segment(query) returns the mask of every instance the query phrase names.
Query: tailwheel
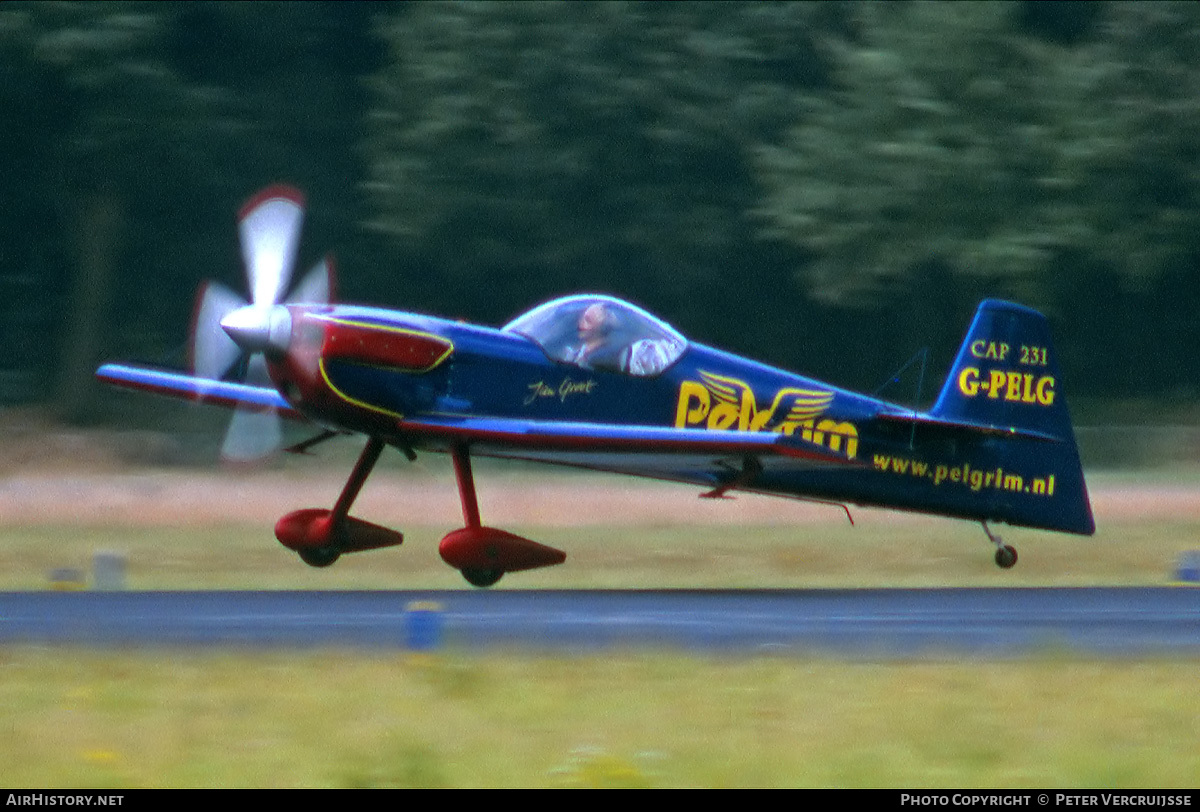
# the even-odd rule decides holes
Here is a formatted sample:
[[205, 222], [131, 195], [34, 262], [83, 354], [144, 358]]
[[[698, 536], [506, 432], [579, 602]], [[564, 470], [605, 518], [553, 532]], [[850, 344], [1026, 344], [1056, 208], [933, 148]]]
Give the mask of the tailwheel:
[[1002, 538], [991, 531], [986, 521], [980, 522], [989, 540], [996, 546], [995, 561], [997, 566], [1003, 569], [1011, 569], [1017, 562], [1018, 558], [1017, 551], [1012, 546], [1004, 544]]
[[332, 547], [320, 547], [308, 549], [299, 550], [298, 554], [302, 561], [312, 567], [318, 568], [322, 568], [330, 566], [337, 561], [340, 556], [340, 551]]
[[1001, 545], [997, 550], [995, 556], [996, 565], [1003, 569], [1008, 569], [1012, 567], [1017, 563], [1018, 557], [1016, 550], [1012, 546], [1006, 545]]
[[473, 568], [468, 567], [461, 570], [463, 577], [472, 585], [476, 587], [484, 588], [492, 586], [500, 580], [504, 573], [504, 570]]

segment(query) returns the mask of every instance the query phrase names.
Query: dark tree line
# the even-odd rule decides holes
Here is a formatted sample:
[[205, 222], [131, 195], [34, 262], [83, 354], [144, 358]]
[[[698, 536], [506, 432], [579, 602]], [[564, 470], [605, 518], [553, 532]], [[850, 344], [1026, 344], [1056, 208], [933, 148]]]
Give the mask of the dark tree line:
[[311, 202], [302, 263], [332, 249], [339, 255], [340, 297], [499, 323], [544, 298], [582, 288], [631, 297], [695, 337], [852, 386], [872, 389], [922, 345], [933, 348], [933, 375], [945, 367], [978, 297], [998, 294], [1049, 312], [1073, 393], [1090, 398], [1155, 398], [1166, 405], [1194, 398], [1200, 378], [1200, 280], [1197, 276], [1200, 166], [1200, 7], [1191, 3], [589, 3], [261, 3], [11, 2], [0, 7], [0, 339], [7, 351], [0, 377], [0, 402], [54, 402], [65, 417], [87, 417], [95, 401], [89, 372], [100, 356], [182, 363], [194, 290], [205, 277], [241, 285], [233, 216], [242, 200], [263, 184], [281, 180], [304, 188]]

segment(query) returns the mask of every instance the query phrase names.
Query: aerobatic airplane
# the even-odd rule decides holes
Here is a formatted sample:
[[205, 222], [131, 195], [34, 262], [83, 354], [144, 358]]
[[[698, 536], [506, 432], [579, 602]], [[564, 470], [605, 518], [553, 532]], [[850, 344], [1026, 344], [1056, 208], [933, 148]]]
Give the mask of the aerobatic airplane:
[[[212, 283], [199, 296], [193, 331], [191, 374], [128, 365], [104, 364], [96, 375], [109, 384], [236, 408], [222, 453], [233, 460], [265, 456], [279, 441], [278, 415], [311, 423], [317, 433], [291, 450], [302, 451], [335, 435], [362, 434], [366, 444], [333, 508], [304, 508], [281, 517], [275, 529], [278, 540], [312, 566], [328, 566], [344, 554], [401, 544], [403, 534], [350, 515], [351, 506], [386, 445], [413, 459], [417, 451], [445, 452], [453, 459], [465, 525], [442, 538], [439, 554], [474, 586], [491, 586], [505, 573], [562, 563], [566, 553], [482, 523], [471, 466], [472, 456], [509, 457], [699, 485], [711, 499], [740, 490], [830, 503], [879, 506], [980, 522], [1003, 569], [1014, 565], [1018, 554], [988, 527], [997, 523], [1091, 535], [1094, 523], [1047, 320], [1035, 310], [999, 300], [982, 301], [934, 405], [926, 412], [859, 394], [690, 341], [666, 323], [628, 302], [605, 295], [575, 295], [546, 302], [498, 329], [399, 311], [331, 303], [332, 263], [324, 260], [286, 296], [303, 217], [303, 197], [294, 189], [273, 185], [252, 198], [240, 213], [239, 229], [251, 300]], [[227, 379], [245, 369], [243, 383]]]

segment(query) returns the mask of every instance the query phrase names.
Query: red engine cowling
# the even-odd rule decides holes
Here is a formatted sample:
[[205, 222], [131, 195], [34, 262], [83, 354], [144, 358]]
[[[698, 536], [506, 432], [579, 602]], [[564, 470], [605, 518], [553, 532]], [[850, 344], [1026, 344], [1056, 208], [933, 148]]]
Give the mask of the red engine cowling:
[[324, 344], [320, 355], [326, 360], [342, 360], [414, 373], [428, 372], [446, 360], [453, 350], [453, 343], [440, 335], [396, 326], [353, 321], [348, 319], [327, 318], [324, 334]]
[[297, 552], [332, 547], [341, 552], [354, 552], [400, 545], [404, 540], [401, 532], [352, 517], [346, 516], [334, 526], [331, 510], [325, 509], [303, 509], [287, 514], [278, 521], [275, 527], [276, 538], [286, 547]]
[[487, 527], [466, 527], [447, 534], [439, 544], [439, 553], [446, 563], [459, 570], [491, 570], [505, 572], [513, 572], [560, 564], [567, 558], [565, 552], [498, 529]]

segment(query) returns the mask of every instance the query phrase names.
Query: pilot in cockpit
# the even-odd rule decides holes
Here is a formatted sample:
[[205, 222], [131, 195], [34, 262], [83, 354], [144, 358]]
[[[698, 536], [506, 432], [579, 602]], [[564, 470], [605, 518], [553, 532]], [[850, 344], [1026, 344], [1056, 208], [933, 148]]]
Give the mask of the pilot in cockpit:
[[577, 322], [577, 343], [568, 348], [563, 360], [586, 368], [619, 371], [641, 376], [656, 374], [664, 369], [678, 353], [678, 348], [671, 346], [671, 342], [641, 337], [631, 331], [636, 329], [633, 324], [623, 329], [619, 314], [605, 302], [593, 302], [582, 311]]
[[620, 347], [615, 347], [613, 340], [617, 325], [615, 315], [604, 302], [594, 302], [586, 307], [580, 314], [577, 324], [577, 332], [578, 342], [567, 349], [564, 360], [586, 368], [603, 369], [620, 369]]

